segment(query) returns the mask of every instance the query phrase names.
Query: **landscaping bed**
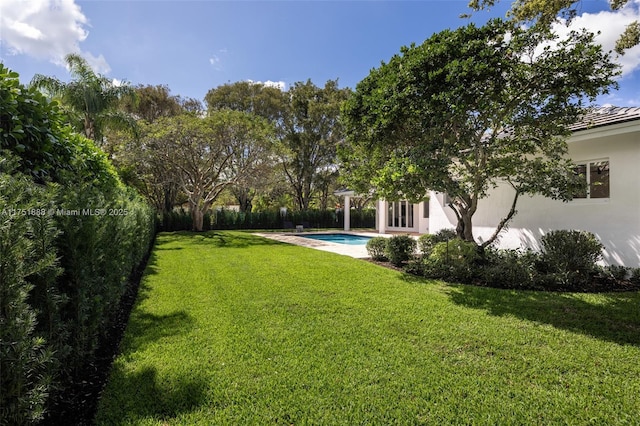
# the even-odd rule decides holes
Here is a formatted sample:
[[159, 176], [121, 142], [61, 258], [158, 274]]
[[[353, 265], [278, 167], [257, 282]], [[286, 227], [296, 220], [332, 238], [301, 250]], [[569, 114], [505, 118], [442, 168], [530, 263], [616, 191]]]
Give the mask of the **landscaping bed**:
[[421, 277], [494, 288], [543, 291], [594, 293], [640, 291], [640, 269], [615, 265], [602, 266], [598, 264], [602, 257], [603, 247], [592, 233], [581, 231], [552, 231], [542, 237], [542, 251], [481, 247], [472, 242], [463, 241], [451, 230], [443, 230], [438, 233], [423, 235], [417, 240], [407, 235], [396, 235], [389, 238], [377, 237], [367, 242], [367, 250], [373, 263]]

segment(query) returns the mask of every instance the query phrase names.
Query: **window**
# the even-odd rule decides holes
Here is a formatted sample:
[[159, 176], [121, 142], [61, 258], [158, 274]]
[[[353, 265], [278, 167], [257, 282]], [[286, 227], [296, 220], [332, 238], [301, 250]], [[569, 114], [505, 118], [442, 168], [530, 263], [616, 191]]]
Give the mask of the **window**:
[[413, 228], [414, 224], [414, 205], [406, 201], [400, 201], [396, 202], [388, 202], [388, 212], [387, 223], [389, 227], [404, 228]]
[[586, 179], [587, 187], [586, 191], [574, 195], [574, 198], [581, 199], [601, 199], [610, 197], [610, 166], [608, 160], [596, 160], [577, 164], [574, 170], [579, 175]]
[[429, 201], [424, 201], [423, 204], [423, 218], [429, 218], [429, 207], [430, 209]]

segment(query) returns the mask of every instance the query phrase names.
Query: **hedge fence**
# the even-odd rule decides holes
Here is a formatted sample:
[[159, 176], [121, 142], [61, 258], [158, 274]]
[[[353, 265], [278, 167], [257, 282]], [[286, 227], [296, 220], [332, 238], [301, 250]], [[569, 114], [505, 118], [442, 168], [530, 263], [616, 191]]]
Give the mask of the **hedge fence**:
[[[246, 213], [223, 209], [205, 215], [203, 230], [249, 230], [253, 229], [270, 230], [280, 230], [293, 228], [298, 225], [302, 225], [306, 228], [329, 228], [344, 229], [344, 215], [343, 211], [328, 210], [288, 211], [285, 215], [278, 211], [252, 212]], [[187, 211], [181, 210], [158, 216], [159, 231], [176, 231], [192, 229], [192, 220]], [[375, 228], [375, 209], [351, 210], [350, 223], [352, 228]]]
[[122, 184], [105, 154], [89, 141], [64, 124], [65, 120], [55, 103], [50, 102], [41, 94], [20, 84], [17, 75], [0, 65], [0, 425], [23, 425], [41, 422], [50, 407], [66, 403], [63, 399], [84, 369], [94, 361], [98, 342], [110, 325], [133, 272], [145, 258], [155, 234], [155, 217], [151, 208], [136, 194]]

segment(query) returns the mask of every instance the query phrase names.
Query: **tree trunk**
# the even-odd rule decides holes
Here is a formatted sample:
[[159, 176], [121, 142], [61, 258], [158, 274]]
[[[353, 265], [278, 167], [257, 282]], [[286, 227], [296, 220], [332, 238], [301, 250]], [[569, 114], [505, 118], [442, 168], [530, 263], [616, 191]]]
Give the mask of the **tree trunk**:
[[173, 209], [173, 207], [175, 203], [175, 192], [172, 187], [166, 186], [165, 184], [165, 188], [163, 190], [163, 211], [166, 213], [170, 213]]
[[458, 220], [456, 228], [457, 237], [463, 240], [476, 243], [473, 235], [472, 220], [472, 213], [465, 209], [461, 209], [461, 211], [456, 214]]
[[462, 220], [464, 224], [464, 240], [470, 242], [474, 242], [475, 244], [475, 240], [473, 235], [472, 218], [472, 214], [469, 212], [463, 211], [462, 214]]
[[251, 212], [252, 208], [252, 198], [253, 198], [250, 194], [250, 188], [238, 188], [233, 191], [234, 192], [239, 205], [239, 211], [244, 213]]
[[192, 230], [200, 233], [203, 229], [203, 223], [204, 213], [199, 206], [194, 203], [190, 203], [190, 207], [192, 220]]

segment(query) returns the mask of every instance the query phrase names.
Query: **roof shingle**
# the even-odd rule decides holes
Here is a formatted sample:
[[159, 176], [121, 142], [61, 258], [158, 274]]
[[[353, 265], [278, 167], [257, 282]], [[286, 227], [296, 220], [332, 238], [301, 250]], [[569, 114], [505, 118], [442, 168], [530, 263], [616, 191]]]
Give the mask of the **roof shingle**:
[[569, 126], [570, 130], [575, 131], [585, 130], [629, 121], [640, 120], [640, 107], [618, 107], [609, 105], [591, 109], [583, 116], [581, 120], [574, 124]]

